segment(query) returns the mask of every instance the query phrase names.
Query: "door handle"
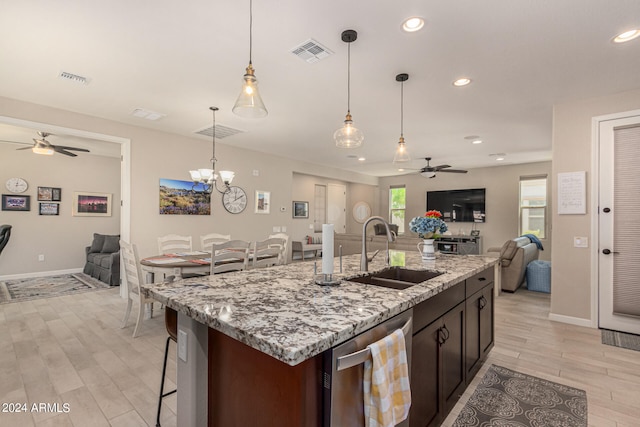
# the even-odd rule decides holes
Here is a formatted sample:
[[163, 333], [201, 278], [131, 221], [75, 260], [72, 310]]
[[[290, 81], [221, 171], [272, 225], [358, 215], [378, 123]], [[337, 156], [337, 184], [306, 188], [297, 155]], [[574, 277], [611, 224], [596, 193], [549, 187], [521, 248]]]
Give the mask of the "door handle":
[[603, 254], [608, 255], [613, 253], [614, 254], [618, 254], [620, 253], [616, 251], [612, 251], [609, 249], [603, 249], [602, 252]]

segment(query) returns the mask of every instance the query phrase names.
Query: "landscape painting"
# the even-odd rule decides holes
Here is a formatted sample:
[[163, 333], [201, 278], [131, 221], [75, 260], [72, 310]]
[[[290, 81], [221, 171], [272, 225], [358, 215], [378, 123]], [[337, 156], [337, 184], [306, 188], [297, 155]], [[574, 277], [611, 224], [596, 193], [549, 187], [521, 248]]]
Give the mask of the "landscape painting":
[[72, 216], [111, 216], [111, 202], [112, 194], [108, 193], [78, 192], [74, 192], [74, 198], [72, 208]]
[[187, 181], [167, 179], [160, 179], [159, 204], [159, 213], [163, 215], [211, 215], [211, 195], [205, 191], [203, 184], [194, 185], [192, 181]]

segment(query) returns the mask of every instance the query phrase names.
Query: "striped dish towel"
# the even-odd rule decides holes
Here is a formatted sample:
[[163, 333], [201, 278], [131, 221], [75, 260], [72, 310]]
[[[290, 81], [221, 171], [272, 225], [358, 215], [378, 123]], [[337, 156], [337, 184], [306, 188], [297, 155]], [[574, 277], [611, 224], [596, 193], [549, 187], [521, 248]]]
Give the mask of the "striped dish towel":
[[371, 351], [371, 358], [364, 363], [364, 395], [365, 427], [393, 427], [407, 418], [411, 404], [411, 398], [408, 367], [403, 330], [399, 329], [381, 340], [368, 346]]

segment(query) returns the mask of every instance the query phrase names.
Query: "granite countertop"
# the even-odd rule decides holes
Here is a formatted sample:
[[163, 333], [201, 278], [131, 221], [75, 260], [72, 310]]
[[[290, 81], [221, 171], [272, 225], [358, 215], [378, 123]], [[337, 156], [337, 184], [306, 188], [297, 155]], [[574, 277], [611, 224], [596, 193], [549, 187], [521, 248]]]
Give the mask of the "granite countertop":
[[[400, 291], [382, 287], [345, 281], [336, 286], [318, 286], [313, 281], [314, 261], [292, 263], [287, 265], [181, 280], [165, 284], [143, 285], [146, 293], [161, 303], [281, 361], [293, 366], [343, 342], [404, 311], [471, 276], [497, 263], [497, 257], [473, 255], [466, 256], [437, 254], [435, 262], [423, 262], [418, 252], [393, 251], [391, 264], [399, 264], [415, 270], [437, 270], [445, 274]], [[351, 278], [366, 274], [359, 271], [360, 255], [343, 256], [343, 274], [335, 274], [334, 278]], [[384, 255], [380, 252], [369, 265], [369, 273], [385, 269]], [[338, 258], [335, 259], [335, 270], [339, 271]], [[321, 270], [320, 258], [317, 271]]]

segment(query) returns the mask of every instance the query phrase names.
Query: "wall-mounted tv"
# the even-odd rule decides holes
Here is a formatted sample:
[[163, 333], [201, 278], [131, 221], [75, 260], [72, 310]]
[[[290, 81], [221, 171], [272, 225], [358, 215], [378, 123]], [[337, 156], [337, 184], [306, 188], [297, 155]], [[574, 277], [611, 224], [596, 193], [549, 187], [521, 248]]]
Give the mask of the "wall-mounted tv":
[[427, 210], [439, 210], [443, 215], [443, 219], [447, 222], [485, 222], [485, 196], [486, 190], [484, 188], [480, 189], [450, 190], [438, 191], [428, 191], [426, 194], [426, 206]]

